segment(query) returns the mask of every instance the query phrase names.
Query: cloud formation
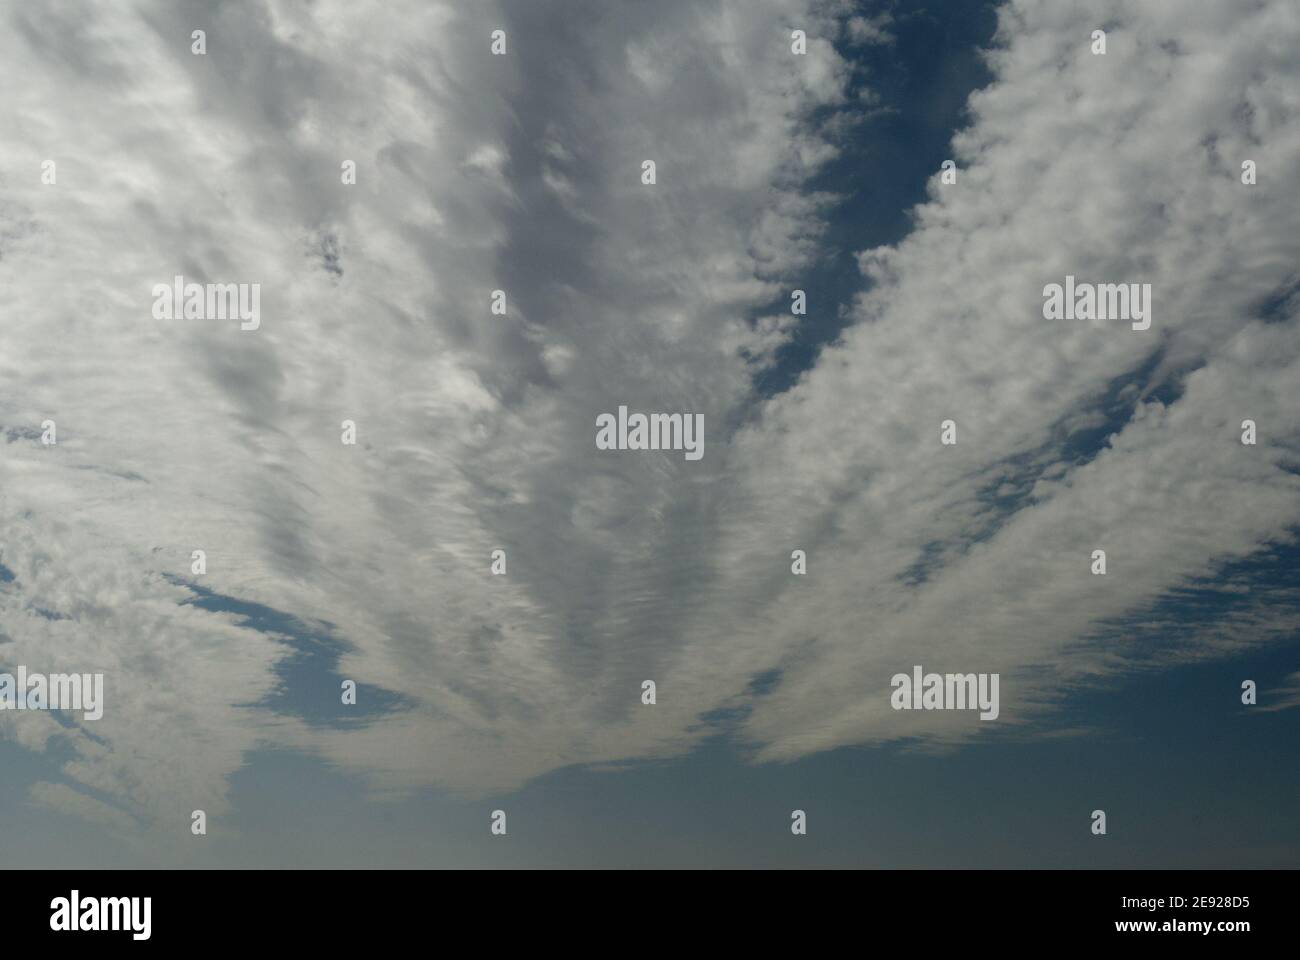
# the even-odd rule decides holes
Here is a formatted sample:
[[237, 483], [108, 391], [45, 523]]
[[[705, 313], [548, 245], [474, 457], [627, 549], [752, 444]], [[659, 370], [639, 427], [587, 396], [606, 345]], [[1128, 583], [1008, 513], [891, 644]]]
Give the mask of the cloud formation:
[[[762, 397], [753, 385], [800, 320], [783, 305], [819, 256], [836, 197], [809, 188], [854, 110], [840, 45], [889, 43], [889, 16], [861, 19], [846, 4], [721, 0], [712, 3], [404, 4], [377, 13], [346, 3], [15, 7], [0, 42], [9, 95], [0, 106], [7, 144], [0, 215], [0, 560], [14, 577], [0, 586], [2, 661], [107, 674], [105, 719], [83, 729], [43, 715], [0, 716], [0, 731], [32, 750], [70, 745], [62, 782], [37, 784], [33, 799], [122, 829], [185, 828], [191, 808], [223, 815], [229, 776], [257, 744], [308, 749], [384, 793], [430, 784], [470, 792], [503, 790], [562, 765], [681, 755], [730, 717], [756, 759], [788, 759], [845, 744], [916, 738], [940, 745], [987, 733], [971, 715], [892, 712], [888, 677], [912, 667], [1003, 673], [1001, 725], [1032, 729], [1073, 688], [1158, 662], [1219, 654], [1296, 629], [1295, 598], [1266, 592], [1228, 617], [1170, 637], [1151, 612], [1159, 600], [1283, 539], [1300, 520], [1300, 361], [1295, 293], [1300, 213], [1286, 178], [1300, 159], [1300, 11], [1282, 2], [1230, 9], [1011, 2], [1001, 10], [990, 85], [971, 98], [969, 126], [954, 138], [957, 184], [933, 183], [904, 241], [860, 255], [864, 286], [845, 331], [788, 392]], [[388, 693], [402, 708], [344, 729], [269, 706], [295, 653], [290, 637], [193, 601], [187, 582], [289, 615], [343, 646], [336, 668], [293, 689], [290, 701], [337, 704], [339, 675]], [[262, 284], [262, 327], [151, 319], [149, 290], [180, 272], [194, 281]], [[595, 417], [619, 407], [704, 414], [706, 456], [597, 451]], [[1153, 285], [1154, 324], [1043, 320], [1042, 287], [1065, 276]], [[1089, 33], [1104, 23], [1109, 53], [1090, 55]], [[507, 31], [507, 56], [487, 53], [491, 30]], [[808, 56], [789, 54], [793, 28], [808, 32]], [[790, 575], [791, 550], [808, 552], [808, 576]], [[1243, 418], [1258, 423], [1258, 446], [1238, 442]], [[958, 445], [939, 445], [942, 420], [958, 422]], [[1095, 548], [1109, 554], [1107, 577], [1088, 573]], [[642, 680], [659, 684], [655, 709], [640, 706]], [[343, 419], [358, 424], [358, 446], [338, 442]], [[193, 549], [207, 551], [208, 574], [190, 576]], [[58, 445], [40, 444], [43, 420], [58, 422]], [[489, 574], [494, 549], [507, 552], [507, 576]], [[1239, 182], [1244, 159], [1258, 163], [1258, 185]], [[191, 30], [206, 30], [207, 55], [191, 54]], [[488, 312], [495, 289], [507, 293], [506, 316]], [[341, 183], [342, 161], [356, 161], [356, 185]], [[53, 159], [58, 182], [41, 184], [41, 162]], [[640, 183], [645, 159], [656, 161], [657, 184]]]

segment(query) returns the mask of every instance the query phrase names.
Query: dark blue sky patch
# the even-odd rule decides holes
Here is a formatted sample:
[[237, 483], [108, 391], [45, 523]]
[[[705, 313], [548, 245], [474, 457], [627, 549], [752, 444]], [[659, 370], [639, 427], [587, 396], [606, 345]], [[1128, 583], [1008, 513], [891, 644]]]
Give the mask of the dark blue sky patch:
[[[1260, 606], [1270, 615], [1300, 614], [1300, 529], [1279, 531], [1278, 540], [1248, 557], [1226, 561], [1212, 574], [1197, 578], [1186, 585], [1167, 592], [1144, 609], [1119, 619], [1106, 622], [1095, 632], [1094, 639], [1103, 642], [1108, 635], [1138, 640], [1151, 652], [1187, 647], [1189, 637], [1225, 621], [1230, 615]], [[1107, 575], [1123, 575], [1123, 569], [1112, 561]]]
[[[899, 12], [890, 28], [897, 42], [884, 45], [850, 46], [842, 37], [836, 50], [855, 68], [848, 93], [849, 100], [860, 103], [861, 120], [838, 145], [843, 152], [808, 183], [808, 192], [826, 192], [840, 197], [823, 236], [825, 255], [798, 276], [787, 278], [782, 295], [755, 315], [789, 312], [791, 289], [806, 290], [808, 315], [800, 318], [791, 341], [780, 349], [775, 363], [756, 377], [755, 388], [764, 397], [784, 392], [814, 363], [823, 345], [834, 342], [848, 323], [848, 310], [865, 283], [855, 260], [858, 252], [899, 242], [912, 228], [912, 209], [927, 198], [926, 185], [945, 159], [952, 158], [950, 143], [953, 133], [966, 124], [968, 95], [993, 80], [979, 50], [990, 42], [996, 29], [996, 3], [946, 0], [915, 10]], [[828, 120], [839, 108], [820, 110], [817, 120]]]
[[730, 730], [745, 719], [752, 710], [752, 706], [746, 705], [730, 707], [723, 707], [704, 712], [699, 715], [698, 722], [687, 728], [688, 732], [696, 732], [703, 728], [717, 728], [718, 733]]
[[333, 233], [324, 233], [319, 237], [316, 253], [324, 270], [335, 280], [340, 279], [343, 275], [338, 237]]
[[[1109, 438], [1121, 430], [1131, 420], [1139, 402], [1144, 399], [1157, 400], [1167, 405], [1173, 403], [1182, 393], [1181, 380], [1168, 380], [1160, 385], [1150, 382], [1164, 355], [1158, 350], [1147, 358], [1136, 368], [1114, 378], [1107, 384], [1098, 400], [1086, 412], [1098, 414], [1103, 421], [1096, 425], [1075, 430], [1053, 440], [1060, 445], [1060, 458], [1077, 467], [1088, 463], [1109, 446]], [[1058, 432], [1067, 429], [1069, 420], [1079, 414], [1073, 413], [1055, 427]]]
[[42, 435], [42, 431], [33, 427], [10, 427], [5, 428], [4, 435], [7, 443], [13, 443], [21, 439], [34, 440], [40, 441]]
[[1263, 322], [1271, 324], [1285, 323], [1295, 314], [1300, 296], [1300, 278], [1266, 297], [1252, 310], [1252, 314], [1260, 318]]
[[1146, 358], [1137, 368], [1111, 379], [1096, 401], [1080, 410], [1067, 413], [1051, 427], [1049, 439], [1039, 447], [1008, 458], [994, 468], [998, 476], [980, 489], [979, 498], [997, 510], [997, 519], [977, 540], [985, 539], [1018, 511], [1033, 504], [1032, 489], [1048, 468], [1063, 462], [1076, 469], [1089, 463], [1110, 446], [1110, 438], [1121, 432], [1132, 419], [1140, 403], [1158, 402], [1168, 406], [1177, 402], [1183, 394], [1185, 377], [1191, 371], [1165, 372], [1159, 380], [1155, 379], [1164, 356], [1161, 350]]
[[[696, 724], [689, 728], [692, 732], [705, 728], [713, 728], [713, 734], [720, 736], [730, 736], [734, 731], [735, 727], [745, 720], [753, 710], [753, 702], [740, 702], [733, 705], [719, 708], [701, 713]], [[751, 700], [768, 695], [774, 691], [781, 681], [784, 671], [780, 668], [774, 668], [754, 675], [746, 685], [746, 694]]]
[[71, 469], [80, 470], [87, 470], [100, 472], [117, 478], [134, 482], [141, 482], [148, 483], [147, 479], [143, 476], [133, 471], [118, 471], [92, 465], [73, 465]]
[[[111, 741], [94, 733], [92, 728], [95, 721], [84, 721], [80, 719], [82, 714], [76, 711], [56, 710], [51, 710], [47, 712], [53, 720], [66, 729], [78, 731], [100, 746], [111, 747]], [[64, 760], [71, 760], [73, 756], [69, 754]]]
[[1185, 373], [1167, 374], [1159, 382], [1153, 381], [1163, 356], [1159, 351], [1142, 362], [1138, 368], [1112, 379], [1095, 403], [1081, 411], [1071, 411], [1049, 429], [1049, 438], [1037, 447], [1017, 453], [991, 465], [978, 480], [976, 499], [983, 508], [970, 528], [948, 540], [925, 543], [917, 560], [896, 579], [913, 587], [926, 583], [935, 571], [967, 551], [974, 544], [984, 542], [996, 535], [1016, 514], [1037, 502], [1032, 491], [1048, 469], [1065, 462], [1071, 470], [1086, 465], [1110, 446], [1110, 438], [1121, 431], [1132, 418], [1139, 403], [1156, 401], [1169, 405], [1181, 398]]
[[275, 670], [279, 683], [275, 691], [260, 702], [248, 705], [295, 717], [310, 724], [342, 728], [362, 724], [408, 708], [410, 704], [400, 695], [376, 686], [357, 682], [356, 705], [344, 705], [341, 700], [344, 677], [338, 671], [339, 660], [350, 646], [332, 633], [332, 625], [321, 623], [317, 628], [294, 616], [268, 607], [219, 594], [188, 581], [168, 576], [168, 580], [193, 591], [196, 596], [185, 602], [204, 610], [237, 615], [240, 628], [256, 630], [276, 637], [291, 647], [293, 653], [276, 664]]
[[931, 541], [923, 546], [919, 557], [912, 565], [901, 573], [897, 579], [910, 586], [919, 586], [928, 580], [932, 572], [940, 565], [944, 553], [943, 544], [939, 541]]
[[755, 696], [765, 696], [774, 691], [779, 684], [783, 676], [783, 670], [775, 668], [755, 675], [750, 681], [747, 687], [749, 693]]

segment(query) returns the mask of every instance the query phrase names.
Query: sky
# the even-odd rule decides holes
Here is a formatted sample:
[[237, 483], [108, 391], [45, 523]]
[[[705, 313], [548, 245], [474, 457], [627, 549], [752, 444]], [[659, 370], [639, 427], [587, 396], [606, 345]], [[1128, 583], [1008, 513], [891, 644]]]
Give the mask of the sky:
[[[177, 3], [0, 3], [0, 672], [103, 673], [104, 713], [0, 710], [0, 855], [7, 864], [60, 867], [1294, 867], [1300, 865], [1300, 200], [1300, 8], [1289, 2], [879, 2], [796, 0]], [[1000, 677], [998, 718], [963, 710], [895, 710], [890, 678], [914, 668]], [[702, 416], [704, 451], [600, 449], [596, 418], [619, 409]], [[1151, 323], [1044, 315], [1045, 285], [1079, 282], [1150, 284]], [[259, 284], [260, 319], [157, 316], [153, 289], [179, 275], [191, 282]]]

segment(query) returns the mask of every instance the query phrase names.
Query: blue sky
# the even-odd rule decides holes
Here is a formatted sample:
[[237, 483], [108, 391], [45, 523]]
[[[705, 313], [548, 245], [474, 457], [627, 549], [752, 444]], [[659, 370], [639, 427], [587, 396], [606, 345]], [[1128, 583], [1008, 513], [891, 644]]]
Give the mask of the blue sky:
[[[104, 671], [105, 718], [0, 713], [0, 831], [8, 860], [34, 866], [457, 866], [1294, 867], [1300, 857], [1296, 748], [1300, 709], [1300, 361], [1295, 267], [1300, 213], [1283, 172], [1296, 168], [1299, 16], [1291, 5], [1161, 6], [714, 0], [708, 3], [416, 4], [370, 16], [340, 4], [143, 4], [119, 11], [10, 13], [0, 61], [30, 80], [1, 109], [0, 280], [0, 669]], [[914, 666], [1001, 674], [1001, 716], [890, 710], [888, 678]], [[263, 325], [152, 319], [148, 290], [178, 273], [201, 282], [260, 282]], [[1150, 282], [1155, 291], [1152, 330], [1115, 320], [1046, 321], [1040, 291], [1068, 273], [1095, 282]], [[703, 415], [706, 456], [595, 449], [595, 416], [620, 407]], [[208, 811], [208, 836], [190, 835], [191, 810]], [[489, 835], [491, 810], [507, 811], [508, 836]], [[808, 316], [790, 315], [790, 290], [807, 291]], [[338, 442], [343, 418], [359, 424], [357, 446]], [[793, 809], [808, 812], [808, 836], [791, 836]], [[487, 51], [495, 28], [508, 33], [506, 56]], [[1107, 576], [1088, 571], [1095, 548], [1107, 550]], [[807, 552], [808, 575], [791, 574], [791, 550]], [[1241, 183], [1241, 160], [1258, 161], [1258, 183]], [[341, 681], [357, 682], [358, 704], [340, 704]], [[1238, 439], [1246, 417], [1258, 422], [1258, 445]], [[1096, 808], [1107, 811], [1107, 836], [1088, 832]], [[654, 186], [638, 181], [643, 158], [658, 163]], [[58, 421], [58, 445], [40, 443], [45, 419]], [[790, 53], [794, 28], [807, 31], [808, 54]], [[487, 310], [493, 289], [507, 293], [505, 316]]]

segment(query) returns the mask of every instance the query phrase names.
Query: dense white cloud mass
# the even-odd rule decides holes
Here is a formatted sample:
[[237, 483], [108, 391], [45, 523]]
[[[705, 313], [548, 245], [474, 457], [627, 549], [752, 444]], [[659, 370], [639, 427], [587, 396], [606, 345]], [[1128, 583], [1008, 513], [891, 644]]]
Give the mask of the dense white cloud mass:
[[[0, 587], [2, 662], [107, 674], [105, 718], [69, 728], [42, 714], [0, 715], [0, 732], [37, 751], [67, 740], [66, 782], [36, 784], [33, 799], [122, 829], [183, 826], [196, 806], [221, 817], [229, 775], [259, 743], [307, 748], [384, 791], [431, 784], [469, 791], [504, 789], [563, 765], [681, 754], [711, 730], [702, 715], [748, 706], [740, 731], [760, 758], [789, 758], [843, 744], [914, 736], [940, 743], [984, 731], [971, 714], [892, 712], [888, 677], [912, 667], [1002, 672], [1003, 725], [1025, 725], [1074, 685], [1154, 659], [1210, 655], [1296, 627], [1294, 608], [1251, 606], [1190, 636], [1106, 629], [1229, 559], [1251, 555], [1300, 519], [1300, 354], [1294, 297], [1300, 214], [1287, 177], [1300, 166], [1300, 9], [1282, 2], [1245, 6], [1012, 3], [1002, 12], [992, 85], [972, 98], [970, 126], [955, 139], [958, 183], [934, 186], [903, 243], [861, 255], [868, 286], [844, 335], [789, 392], [764, 400], [751, 386], [798, 318], [755, 315], [799, 285], [835, 203], [808, 183], [831, 156], [851, 69], [830, 42], [888, 44], [889, 18], [858, 19], [847, 6], [763, 0], [646, 3], [357, 5], [352, 3], [12, 5], [0, 37], [4, 155], [0, 185], [0, 560], [15, 576]], [[187, 603], [191, 550], [207, 551], [206, 589], [295, 615], [347, 643], [338, 674], [401, 695], [403, 709], [355, 726], [324, 725], [262, 707], [293, 648], [281, 637]], [[595, 417], [618, 408], [704, 414], [706, 456], [596, 451]], [[1042, 287], [1065, 277], [1153, 285], [1154, 324], [1043, 320]], [[153, 319], [151, 287], [178, 274], [198, 282], [260, 282], [262, 328], [241, 332], [237, 321]], [[1151, 368], [1116, 399], [1132, 413], [1095, 456], [1072, 452], [1120, 378]], [[285, 693], [313, 717], [338, 704], [338, 677]], [[808, 56], [790, 56], [791, 28], [808, 31]], [[1092, 549], [1108, 551], [1108, 576], [1089, 575]], [[640, 706], [641, 680], [658, 681], [657, 707]], [[1088, 35], [1108, 28], [1108, 54], [1090, 55]], [[939, 423], [957, 420], [959, 444], [940, 446]], [[1258, 446], [1238, 442], [1243, 418], [1259, 424]], [[808, 576], [789, 573], [794, 548], [809, 552]], [[505, 29], [508, 55], [490, 56], [488, 35]], [[507, 576], [488, 573], [492, 550], [507, 551]], [[488, 313], [492, 290], [507, 292], [507, 316]], [[39, 443], [43, 420], [58, 422], [58, 446]], [[342, 420], [357, 422], [358, 446], [339, 443]], [[1244, 159], [1258, 163], [1258, 185], [1239, 182]], [[196, 28], [206, 29], [207, 55], [189, 52]], [[356, 161], [356, 185], [340, 183], [342, 161]], [[41, 162], [53, 159], [58, 183], [41, 184]]]

